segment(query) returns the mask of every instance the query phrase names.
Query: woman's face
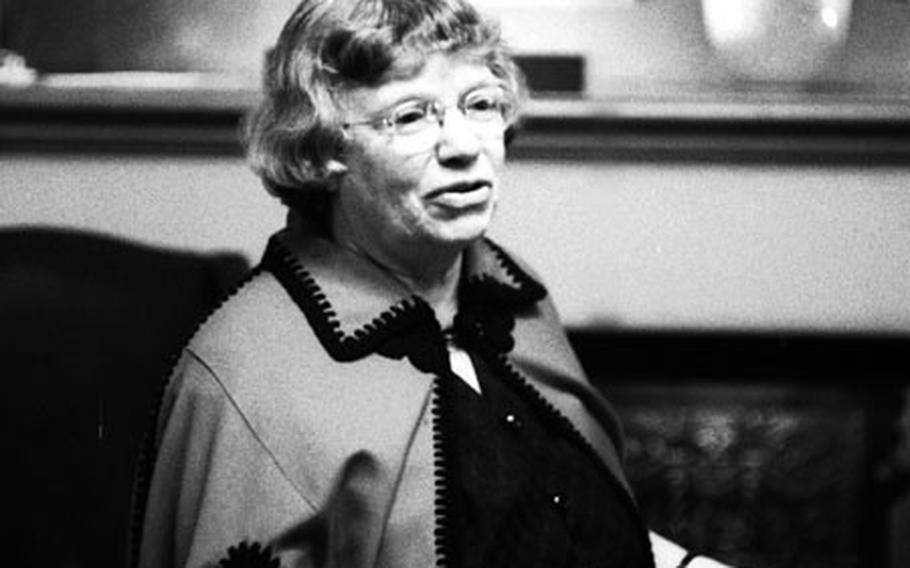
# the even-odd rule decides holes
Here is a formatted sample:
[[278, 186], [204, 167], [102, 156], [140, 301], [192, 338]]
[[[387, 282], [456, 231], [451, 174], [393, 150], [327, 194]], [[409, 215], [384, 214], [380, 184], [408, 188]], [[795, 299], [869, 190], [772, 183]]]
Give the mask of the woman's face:
[[347, 122], [357, 122], [387, 116], [391, 110], [413, 101], [437, 101], [444, 108], [442, 125], [425, 129], [418, 135], [402, 135], [377, 125], [357, 123], [346, 128], [347, 147], [342, 160], [348, 171], [342, 176], [333, 212], [335, 233], [378, 260], [404, 261], [423, 258], [444, 250], [458, 250], [484, 233], [491, 221], [497, 200], [498, 178], [504, 159], [503, 133], [501, 129], [479, 128], [458, 111], [458, 106], [477, 93], [494, 92], [501, 82], [482, 64], [439, 54], [432, 56], [418, 74], [405, 79], [391, 81], [375, 88], [360, 88], [349, 93], [342, 101], [343, 115]]

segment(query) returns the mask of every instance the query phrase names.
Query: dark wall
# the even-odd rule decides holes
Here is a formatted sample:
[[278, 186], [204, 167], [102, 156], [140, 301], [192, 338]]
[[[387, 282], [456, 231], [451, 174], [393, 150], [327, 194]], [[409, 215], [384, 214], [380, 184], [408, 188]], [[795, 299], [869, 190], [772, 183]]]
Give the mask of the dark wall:
[[[3, 0], [3, 33], [2, 46], [24, 55], [30, 66], [44, 72], [88, 72], [133, 69], [180, 71], [188, 70], [180, 61], [166, 56], [167, 45], [173, 41], [171, 36], [174, 26], [171, 15], [178, 5], [188, 5], [187, 1], [167, 0]], [[197, 4], [206, 0], [191, 0], [188, 4]]]

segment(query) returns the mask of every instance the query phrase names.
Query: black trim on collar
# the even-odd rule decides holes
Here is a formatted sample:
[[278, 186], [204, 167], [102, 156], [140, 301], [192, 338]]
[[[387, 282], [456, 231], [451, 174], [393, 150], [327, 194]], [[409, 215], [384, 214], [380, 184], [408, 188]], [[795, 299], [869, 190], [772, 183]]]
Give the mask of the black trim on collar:
[[546, 296], [546, 289], [533, 279], [512, 260], [501, 248], [487, 239], [484, 243], [490, 248], [500, 268], [515, 285], [510, 285], [488, 273], [482, 272], [470, 276], [459, 290], [459, 309], [454, 322], [455, 334], [467, 345], [476, 344], [493, 350], [498, 353], [509, 353], [514, 347], [513, 330], [517, 313], [535, 304]]
[[375, 352], [388, 357], [398, 359], [407, 356], [415, 367], [427, 372], [447, 368], [447, 354], [444, 342], [432, 340], [441, 336], [439, 325], [432, 308], [421, 298], [413, 296], [391, 306], [362, 327], [347, 335], [342, 331], [333, 307], [315, 279], [281, 241], [273, 237], [269, 242], [261, 265], [275, 276], [304, 314], [324, 348], [336, 361], [354, 361]]
[[515, 286], [511, 286], [495, 278], [492, 274], [482, 273], [470, 275], [466, 282], [467, 286], [476, 289], [474, 293], [489, 303], [497, 303], [514, 308], [523, 308], [542, 300], [547, 294], [545, 287], [534, 279], [513, 260], [501, 247], [486, 237], [483, 242], [492, 252], [504, 273], [514, 282]]
[[[438, 373], [448, 371], [448, 357], [442, 333], [432, 308], [425, 300], [413, 294], [408, 297], [390, 300], [391, 304], [378, 314], [368, 314], [372, 319], [361, 323], [352, 330], [343, 330], [336, 309], [313, 274], [306, 266], [306, 253], [299, 257], [278, 234], [270, 239], [261, 263], [262, 268], [272, 273], [304, 314], [327, 353], [337, 361], [353, 361], [374, 353], [397, 359], [407, 357], [419, 370]], [[516, 313], [531, 306], [546, 296], [546, 289], [530, 276], [495, 243], [485, 239], [466, 252], [464, 279], [459, 289], [459, 312], [456, 318], [456, 329], [462, 336], [489, 342], [498, 352], [509, 352], [514, 344], [511, 336]]]

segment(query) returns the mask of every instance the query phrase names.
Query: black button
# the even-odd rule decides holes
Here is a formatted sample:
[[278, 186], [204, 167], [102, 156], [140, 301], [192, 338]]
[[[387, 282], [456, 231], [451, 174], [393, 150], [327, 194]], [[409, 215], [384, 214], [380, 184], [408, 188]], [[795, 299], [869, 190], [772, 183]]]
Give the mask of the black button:
[[515, 432], [517, 432], [521, 430], [523, 426], [521, 419], [513, 413], [507, 413], [502, 417], [503, 424], [506, 429]]

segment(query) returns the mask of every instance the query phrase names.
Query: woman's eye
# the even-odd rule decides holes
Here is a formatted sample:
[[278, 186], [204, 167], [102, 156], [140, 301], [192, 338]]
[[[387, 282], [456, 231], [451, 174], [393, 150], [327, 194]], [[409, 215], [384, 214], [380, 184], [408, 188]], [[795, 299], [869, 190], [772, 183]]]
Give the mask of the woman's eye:
[[425, 119], [427, 113], [423, 106], [417, 105], [396, 109], [392, 115], [392, 122], [397, 126], [407, 126], [421, 121]]
[[466, 107], [468, 111], [481, 111], [479, 112], [494, 110], [498, 108], [498, 99], [491, 95], [479, 95], [481, 96], [474, 97], [466, 101]]
[[465, 114], [476, 119], [485, 120], [494, 120], [505, 116], [507, 104], [505, 98], [501, 92], [497, 90], [486, 90], [473, 93], [467, 96], [464, 103], [464, 110]]

